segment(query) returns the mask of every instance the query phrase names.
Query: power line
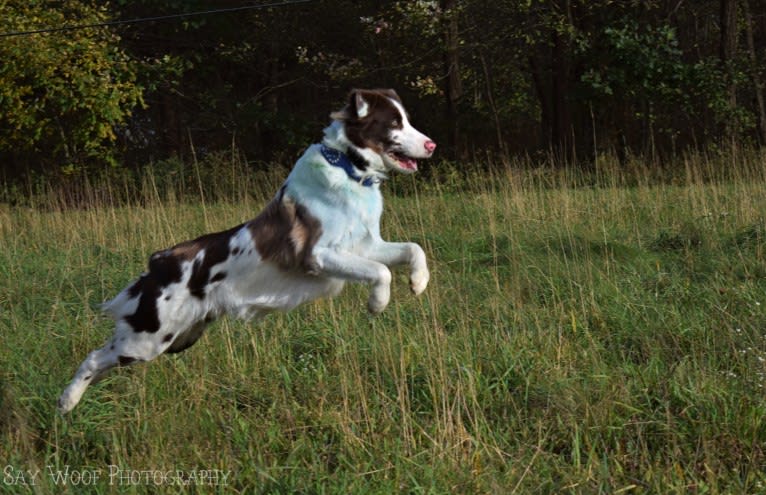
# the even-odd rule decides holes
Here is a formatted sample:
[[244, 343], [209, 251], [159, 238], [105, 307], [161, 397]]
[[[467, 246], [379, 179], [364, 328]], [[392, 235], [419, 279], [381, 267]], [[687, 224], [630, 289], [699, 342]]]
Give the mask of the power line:
[[47, 28], [35, 30], [14, 32], [0, 33], [0, 38], [7, 37], [56, 32], [69, 31], [90, 28], [114, 26], [119, 25], [140, 23], [166, 20], [186, 17], [235, 12], [275, 7], [280, 7], [311, 2], [313, 0], [290, 0], [286, 1], [221, 9], [174, 14], [160, 16], [111, 21], [100, 23], [77, 25], [65, 26], [54, 28]]

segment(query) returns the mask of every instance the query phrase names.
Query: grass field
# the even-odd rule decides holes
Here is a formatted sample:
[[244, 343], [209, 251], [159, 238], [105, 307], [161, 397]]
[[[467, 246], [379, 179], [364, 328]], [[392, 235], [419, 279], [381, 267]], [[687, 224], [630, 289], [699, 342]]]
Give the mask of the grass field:
[[150, 252], [208, 231], [227, 228], [253, 216], [279, 184], [266, 181], [256, 189], [243, 189], [235, 201], [188, 201], [151, 195], [132, 205], [59, 210], [52, 197], [47, 208], [0, 208], [0, 493], [528, 493], [766, 493], [766, 192], [762, 160], [740, 173], [706, 174], [707, 163], [690, 162], [674, 181], [600, 179], [574, 188], [563, 174], [522, 171], [469, 176], [460, 187], [402, 180], [395, 185], [409, 194], [388, 195], [384, 226], [387, 239], [420, 241], [428, 254], [433, 277], [425, 295], [415, 298], [407, 291], [406, 272], [396, 273], [391, 305], [379, 318], [365, 314], [366, 288], [350, 286], [341, 296], [251, 324], [225, 319], [211, 326], [199, 344], [184, 353], [116, 371], [86, 393], [82, 403], [65, 419], [55, 413], [55, 400], [88, 351], [102, 344], [112, 329], [96, 308], [142, 271]]

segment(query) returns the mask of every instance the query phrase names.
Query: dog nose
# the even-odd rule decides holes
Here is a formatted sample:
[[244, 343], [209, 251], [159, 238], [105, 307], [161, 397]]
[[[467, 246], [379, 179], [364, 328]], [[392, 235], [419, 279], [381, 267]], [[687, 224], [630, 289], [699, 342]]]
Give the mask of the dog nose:
[[428, 140], [424, 142], [424, 145], [425, 149], [430, 153], [431, 153], [435, 150], [436, 146], [436, 144], [434, 141]]

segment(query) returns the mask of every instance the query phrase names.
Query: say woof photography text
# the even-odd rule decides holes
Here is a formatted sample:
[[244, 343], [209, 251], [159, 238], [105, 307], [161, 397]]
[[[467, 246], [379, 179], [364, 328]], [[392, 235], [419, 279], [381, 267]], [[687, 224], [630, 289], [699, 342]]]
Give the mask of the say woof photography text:
[[80, 487], [101, 485], [118, 486], [144, 486], [148, 487], [173, 486], [193, 486], [224, 487], [228, 485], [233, 472], [216, 469], [156, 469], [138, 470], [115, 465], [108, 465], [103, 468], [62, 466], [47, 465], [43, 468], [22, 468], [12, 465], [7, 465], [3, 467], [2, 485], [8, 489], [14, 488], [21, 491], [25, 488], [32, 488], [40, 486], [71, 487]]

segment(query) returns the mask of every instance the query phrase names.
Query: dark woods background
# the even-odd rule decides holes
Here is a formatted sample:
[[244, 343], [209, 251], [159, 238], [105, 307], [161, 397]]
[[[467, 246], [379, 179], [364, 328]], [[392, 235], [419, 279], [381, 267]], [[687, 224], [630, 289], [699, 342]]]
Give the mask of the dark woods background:
[[[255, 168], [274, 161], [290, 164], [306, 145], [318, 140], [331, 112], [343, 104], [351, 87], [394, 87], [400, 92], [417, 125], [438, 142], [440, 157], [484, 163], [503, 163], [516, 154], [553, 157], [555, 163], [589, 163], [598, 152], [663, 159], [686, 150], [736, 145], [763, 146], [766, 141], [764, 94], [766, 55], [766, 1], [762, 0], [553, 0], [485, 1], [463, 0], [417, 1], [319, 1], [241, 12], [0, 39], [0, 177], [13, 182], [31, 171], [60, 175], [87, 173], [107, 167], [137, 167], [176, 156], [180, 161], [233, 149]], [[2, 32], [154, 16], [251, 5], [247, 1], [115, 0], [107, 4], [77, 0], [51, 1], [11, 0], [0, 5]]]

